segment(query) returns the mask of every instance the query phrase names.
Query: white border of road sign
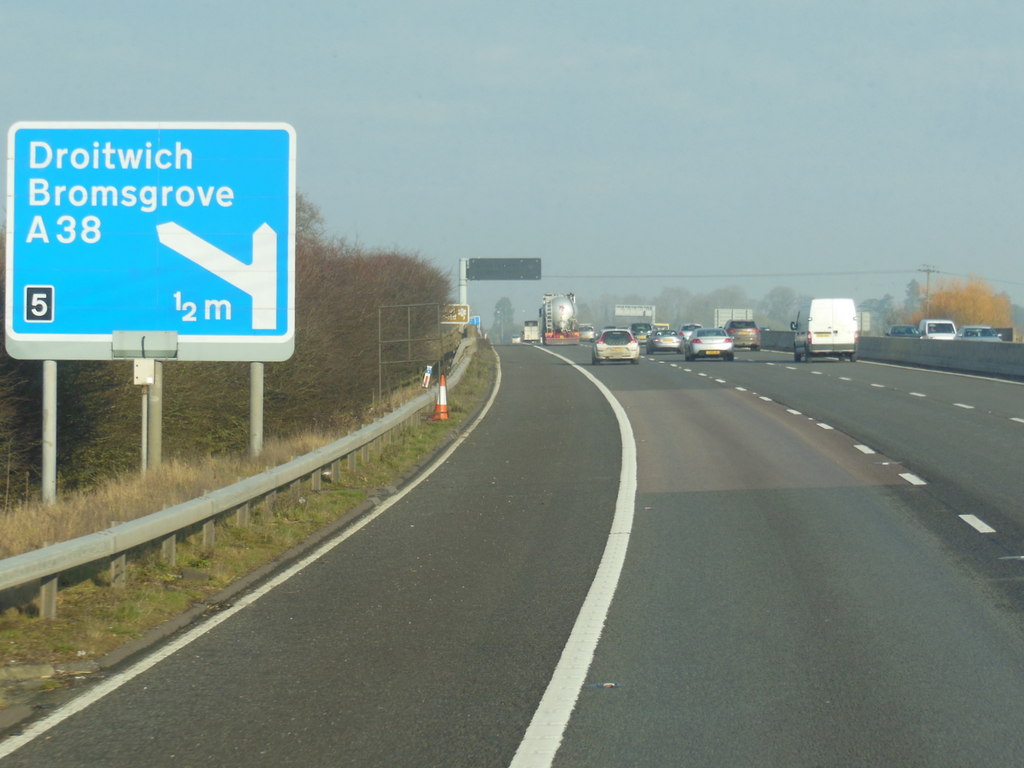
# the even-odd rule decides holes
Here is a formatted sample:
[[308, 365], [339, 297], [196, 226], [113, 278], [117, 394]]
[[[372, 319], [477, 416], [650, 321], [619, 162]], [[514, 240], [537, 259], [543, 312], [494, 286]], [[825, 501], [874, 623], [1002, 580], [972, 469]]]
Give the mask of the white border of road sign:
[[[21, 121], [12, 125], [7, 133], [6, 325], [5, 330], [7, 350], [11, 356], [26, 359], [59, 360], [110, 359], [125, 356], [114, 351], [116, 338], [149, 334], [163, 342], [176, 336], [176, 359], [218, 361], [279, 361], [288, 359], [294, 350], [295, 320], [295, 253], [296, 139], [294, 127], [286, 123], [174, 122], [50, 122]], [[15, 177], [18, 164], [29, 165], [24, 146], [16, 143], [18, 131], [68, 132], [68, 144], [87, 138], [74, 132], [131, 131], [154, 133], [154, 139], [162, 132], [195, 132], [196, 141], [217, 145], [217, 131], [286, 133], [287, 158], [275, 152], [264, 159], [280, 170], [270, 188], [259, 187], [259, 181], [246, 180], [252, 201], [271, 197], [282, 202], [273, 206], [279, 220], [284, 220], [283, 199], [287, 197], [287, 232], [259, 228], [249, 232], [251, 251], [235, 257], [209, 242], [206, 230], [223, 226], [214, 206], [194, 212], [201, 225], [192, 231], [164, 220], [177, 213], [172, 205], [165, 210], [166, 216], [153, 216], [155, 246], [176, 251], [191, 270], [203, 269], [202, 276], [254, 296], [269, 283], [277, 282], [272, 307], [257, 318], [256, 298], [252, 298], [252, 332], [236, 321], [230, 332], [218, 333], [215, 326], [210, 333], [200, 324], [184, 327], [199, 332], [183, 333], [180, 326], [117, 328], [85, 328], [87, 323], [71, 310], [62, 312], [59, 298], [54, 297], [70, 279], [59, 266], [44, 266], [30, 277], [17, 264], [19, 242], [32, 217], [20, 221], [16, 197], [25, 195], [25, 180]], [[142, 173], [136, 169], [107, 162], [102, 143], [92, 143], [92, 135], [88, 142], [94, 149], [57, 147], [65, 151], [63, 171], [81, 171], [84, 179], [99, 179], [100, 175]], [[78, 201], [69, 203], [70, 193], [62, 206], [37, 201], [35, 212], [79, 214], [80, 235], [91, 204]], [[240, 158], [223, 159], [216, 172], [234, 185], [245, 172]], [[223, 207], [232, 216], [244, 216], [268, 202], [251, 203], [240, 198]], [[105, 264], [121, 256], [116, 237], [103, 256]], [[39, 303], [31, 313], [26, 303], [30, 288], [39, 292], [30, 296]], [[115, 214], [130, 216], [136, 213], [124, 201]], [[139, 280], [139, 268], [124, 277], [126, 282]], [[256, 260], [262, 257], [262, 274], [271, 276], [257, 278]], [[41, 247], [48, 247], [58, 230], [52, 229]], [[140, 301], [144, 318], [150, 308], [144, 305], [146, 293]], [[287, 191], [277, 180], [287, 174]], [[26, 314], [16, 330], [13, 320]], [[259, 137], [253, 136], [254, 146], [262, 147]], [[59, 254], [46, 262], [60, 263]], [[84, 262], [79, 254], [76, 268]], [[142, 267], [142, 278], [150, 276]], [[187, 297], [178, 301], [188, 306]], [[26, 244], [21, 253], [30, 253]], [[54, 323], [55, 314], [62, 322]]]

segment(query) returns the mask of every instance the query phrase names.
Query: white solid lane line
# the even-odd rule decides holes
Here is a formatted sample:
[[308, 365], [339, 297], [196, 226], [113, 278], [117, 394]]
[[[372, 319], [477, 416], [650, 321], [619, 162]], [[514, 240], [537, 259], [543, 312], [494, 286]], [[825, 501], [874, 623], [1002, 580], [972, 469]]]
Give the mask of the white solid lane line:
[[637, 484], [637, 460], [635, 439], [625, 410], [607, 387], [584, 368], [553, 352], [545, 350], [576, 368], [596, 386], [610, 404], [618, 422], [621, 444], [622, 459], [619, 486], [612, 525], [600, 565], [546, 690], [509, 768], [550, 768], [560, 745], [593, 658], [623, 567], [632, 530]]

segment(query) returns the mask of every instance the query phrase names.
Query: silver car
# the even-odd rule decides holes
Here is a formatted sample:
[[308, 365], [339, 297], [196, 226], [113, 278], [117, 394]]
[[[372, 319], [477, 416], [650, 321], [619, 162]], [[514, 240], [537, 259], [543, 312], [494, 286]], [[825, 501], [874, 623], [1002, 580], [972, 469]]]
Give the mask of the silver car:
[[680, 335], [685, 339], [689, 339], [692, 335], [694, 331], [703, 327], [702, 324], [696, 323], [689, 323], [682, 326], [680, 330]]
[[657, 330], [648, 339], [646, 343], [646, 348], [647, 354], [653, 354], [660, 351], [669, 351], [678, 353], [683, 340], [682, 336], [676, 332], [671, 330]]
[[716, 358], [730, 361], [734, 359], [734, 340], [723, 328], [702, 328], [694, 331], [690, 338], [685, 341], [681, 351], [685, 356], [686, 360], [691, 361], [699, 357], [708, 358]]
[[985, 342], [1001, 342], [1002, 338], [996, 329], [990, 326], [984, 325], [965, 325], [958, 329], [955, 336], [956, 340], [980, 341]]

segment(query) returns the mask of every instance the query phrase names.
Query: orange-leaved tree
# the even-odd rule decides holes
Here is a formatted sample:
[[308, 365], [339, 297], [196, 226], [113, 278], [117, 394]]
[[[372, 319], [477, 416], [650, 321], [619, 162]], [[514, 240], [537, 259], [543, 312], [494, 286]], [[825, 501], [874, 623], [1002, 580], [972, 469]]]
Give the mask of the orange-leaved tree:
[[965, 280], [956, 278], [939, 280], [936, 288], [927, 299], [926, 307], [922, 308], [915, 316], [915, 322], [926, 316], [936, 318], [949, 318], [959, 325], [972, 324], [984, 324], [1000, 327], [1009, 327], [1012, 323], [1012, 306], [1009, 297], [1004, 293], [997, 293], [984, 279], [971, 275]]

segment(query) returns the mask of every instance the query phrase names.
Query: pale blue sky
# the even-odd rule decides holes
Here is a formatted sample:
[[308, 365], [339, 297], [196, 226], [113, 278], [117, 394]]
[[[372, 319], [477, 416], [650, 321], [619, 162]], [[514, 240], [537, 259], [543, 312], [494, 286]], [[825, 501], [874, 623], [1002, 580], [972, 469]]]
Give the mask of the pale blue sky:
[[[652, 299], [665, 285], [701, 292], [736, 284], [756, 299], [778, 284], [815, 295], [897, 296], [923, 263], [955, 275], [978, 274], [1024, 305], [1024, 5], [1016, 0], [924, 1], [683, 0], [614, 2], [304, 1], [2, 0], [0, 128], [19, 120], [285, 121], [298, 132], [298, 189], [320, 208], [330, 233], [369, 247], [392, 247], [427, 257], [455, 276], [460, 257], [543, 258], [545, 279], [537, 283], [472, 283], [469, 297], [487, 321], [501, 294], [532, 314], [543, 291], [573, 290], [584, 300], [620, 287]], [[589, 275], [665, 275], [618, 282]]]

